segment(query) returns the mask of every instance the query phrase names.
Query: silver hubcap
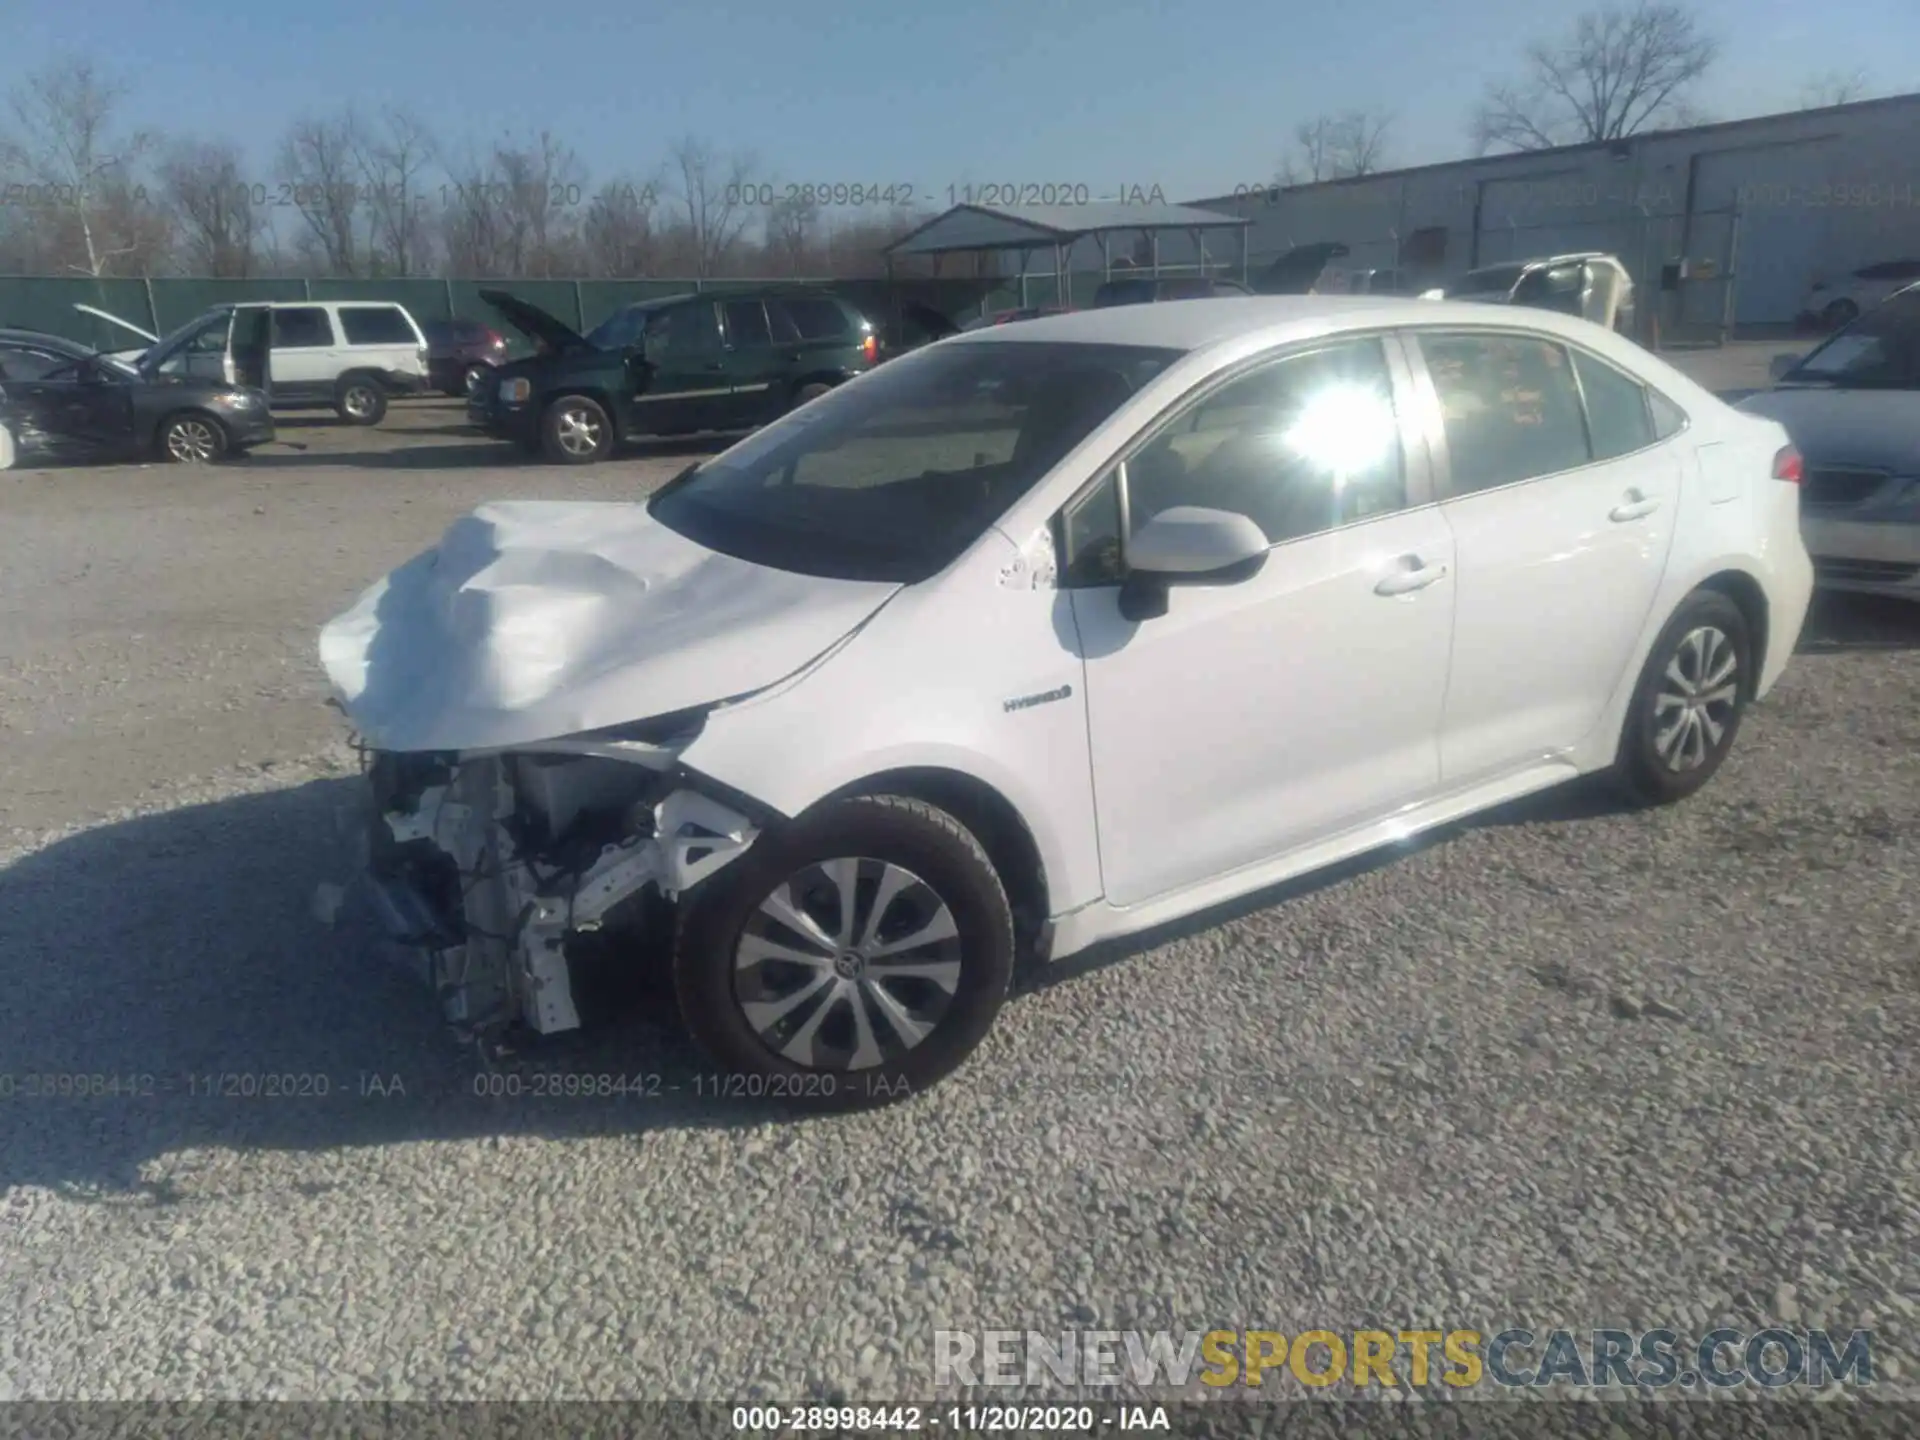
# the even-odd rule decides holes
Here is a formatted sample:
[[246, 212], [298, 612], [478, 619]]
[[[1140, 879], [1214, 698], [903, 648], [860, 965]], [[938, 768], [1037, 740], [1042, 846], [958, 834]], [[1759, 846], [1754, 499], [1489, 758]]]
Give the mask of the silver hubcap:
[[211, 460], [217, 451], [218, 443], [209, 423], [195, 420], [176, 421], [169, 429], [167, 437], [167, 449], [175, 461], [186, 463], [203, 463]]
[[468, 370], [464, 378], [464, 384], [466, 391], [470, 394], [478, 389], [485, 373], [481, 367], [473, 367]]
[[567, 407], [556, 416], [556, 437], [561, 448], [571, 456], [584, 456], [593, 454], [599, 449], [602, 427], [594, 413], [583, 407]]
[[1685, 635], [1665, 670], [1655, 702], [1655, 749], [1662, 762], [1674, 773], [1688, 772], [1704, 764], [1723, 740], [1738, 706], [1737, 654], [1728, 636], [1716, 627], [1702, 626]]
[[823, 1070], [861, 1070], [895, 1059], [921, 1044], [936, 1028], [952, 1003], [962, 971], [957, 923], [945, 902], [920, 878], [902, 867], [870, 858], [842, 857], [806, 866], [773, 890], [748, 920], [736, 950], [733, 993], [747, 1021], [768, 1048], [796, 1064]]
[[374, 392], [364, 387], [353, 387], [348, 390], [344, 398], [344, 407], [349, 414], [357, 418], [367, 416], [373, 412], [376, 403]]

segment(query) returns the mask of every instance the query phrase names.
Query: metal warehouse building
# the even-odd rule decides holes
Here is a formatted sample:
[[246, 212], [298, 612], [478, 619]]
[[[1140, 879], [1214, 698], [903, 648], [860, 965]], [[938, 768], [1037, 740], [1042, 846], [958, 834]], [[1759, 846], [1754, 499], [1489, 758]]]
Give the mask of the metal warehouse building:
[[[1658, 307], [1666, 334], [1723, 335], [1729, 327], [1791, 324], [1807, 307], [1812, 285], [1878, 262], [1920, 259], [1920, 94], [1630, 137], [1622, 141], [1473, 159], [1325, 183], [1194, 200], [1190, 205], [1249, 217], [1249, 258], [1255, 271], [1295, 246], [1337, 242], [1349, 248], [1328, 277], [1337, 285], [1341, 268], [1397, 269], [1415, 282], [1439, 282], [1481, 265], [1580, 250], [1612, 251], [1627, 264], [1648, 301], [1667, 284]], [[1176, 236], [1159, 245], [1161, 262], [1194, 262]]]

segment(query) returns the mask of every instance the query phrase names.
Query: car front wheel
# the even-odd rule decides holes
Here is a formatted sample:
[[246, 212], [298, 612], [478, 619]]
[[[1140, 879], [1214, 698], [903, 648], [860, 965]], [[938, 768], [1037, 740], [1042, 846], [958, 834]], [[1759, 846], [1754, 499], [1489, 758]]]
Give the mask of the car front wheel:
[[217, 462], [226, 455], [228, 447], [226, 432], [219, 422], [211, 417], [198, 414], [181, 414], [169, 418], [162, 426], [159, 435], [160, 449], [173, 463], [204, 464]]
[[834, 801], [768, 834], [689, 899], [676, 951], [675, 988], [688, 1028], [720, 1065], [746, 1082], [745, 1093], [841, 1110], [908, 1098], [953, 1072], [982, 1041], [1007, 996], [1015, 945], [1010, 910], [1000, 878], [977, 838], [949, 814], [919, 800], [877, 794]]
[[1725, 760], [1737, 735], [1754, 683], [1751, 635], [1744, 613], [1728, 596], [1714, 591], [1698, 591], [1682, 603], [1656, 640], [1631, 700], [1614, 769], [1615, 780], [1632, 799], [1648, 805], [1672, 803], [1702, 788]]
[[613, 427], [605, 409], [592, 399], [582, 396], [563, 396], [547, 408], [542, 421], [541, 435], [542, 449], [547, 458], [557, 463], [580, 464], [599, 461], [611, 453], [613, 445]]

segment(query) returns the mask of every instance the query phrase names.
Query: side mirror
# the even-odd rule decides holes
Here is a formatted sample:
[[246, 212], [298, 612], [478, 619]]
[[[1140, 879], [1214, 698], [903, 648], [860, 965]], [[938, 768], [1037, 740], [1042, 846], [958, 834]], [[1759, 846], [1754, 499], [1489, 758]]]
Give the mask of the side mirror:
[[1775, 354], [1769, 364], [1769, 379], [1776, 383], [1784, 379], [1786, 375], [1798, 366], [1805, 357], [1797, 354]]
[[1119, 596], [1122, 617], [1135, 622], [1166, 614], [1169, 586], [1176, 583], [1236, 583], [1252, 576], [1263, 566], [1270, 547], [1265, 533], [1248, 517], [1233, 512], [1193, 506], [1176, 506], [1157, 514], [1129, 539], [1126, 551], [1128, 573]]

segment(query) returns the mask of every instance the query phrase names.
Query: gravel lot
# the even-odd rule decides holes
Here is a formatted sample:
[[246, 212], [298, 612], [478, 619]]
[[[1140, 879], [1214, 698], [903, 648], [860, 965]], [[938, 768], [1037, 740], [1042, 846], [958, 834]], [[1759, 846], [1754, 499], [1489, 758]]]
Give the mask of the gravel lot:
[[[333, 820], [353, 770], [312, 653], [318, 624], [470, 506], [494, 495], [629, 496], [679, 469], [683, 455], [637, 458], [582, 474], [523, 464], [481, 469], [451, 407], [418, 407], [376, 432], [289, 427], [309, 447], [199, 474], [160, 467], [8, 473], [0, 492], [0, 1073], [152, 1077], [152, 1095], [0, 1103], [0, 1397], [927, 1397], [934, 1328], [1477, 1326], [1873, 1326], [1879, 1378], [1919, 1378], [1920, 1111], [1914, 1047], [1920, 880], [1920, 615], [1891, 605], [1822, 603], [1802, 652], [1708, 791], [1675, 811], [1622, 815], [1587, 790], [1560, 793], [1132, 949], [1096, 956], [1012, 1003], [975, 1062], [934, 1094], [884, 1114], [802, 1121], [689, 1093], [701, 1063], [669, 1029], [639, 1017], [570, 1042], [547, 1063], [585, 1072], [658, 1073], [683, 1089], [648, 1100], [481, 1099], [426, 996], [373, 961], [365, 931], [312, 918], [315, 885], [341, 877]], [[200, 1075], [325, 1077], [326, 1098], [207, 1098]]]

